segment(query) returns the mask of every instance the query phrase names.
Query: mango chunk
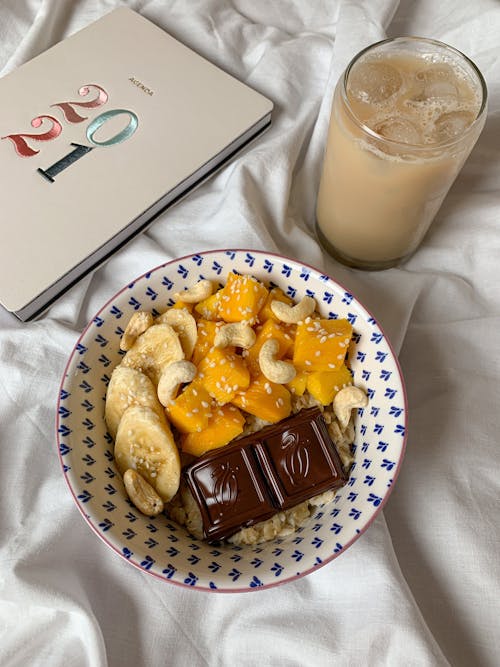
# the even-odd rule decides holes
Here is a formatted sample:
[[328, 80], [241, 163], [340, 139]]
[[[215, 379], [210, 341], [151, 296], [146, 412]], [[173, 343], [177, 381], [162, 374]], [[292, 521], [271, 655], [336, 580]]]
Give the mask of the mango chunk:
[[218, 327], [222, 325], [210, 320], [199, 319], [197, 323], [197, 330], [198, 334], [192, 355], [191, 360], [194, 365], [198, 366], [201, 361], [208, 353], [214, 345], [215, 334]]
[[263, 307], [261, 309], [258, 314], [258, 319], [260, 322], [264, 322], [270, 319], [274, 321], [279, 321], [271, 309], [271, 302], [274, 300], [279, 301], [285, 303], [289, 305], [293, 305], [292, 299], [285, 294], [280, 288], [276, 287], [270, 290]]
[[196, 456], [200, 456], [207, 451], [213, 449], [224, 446], [243, 432], [245, 422], [245, 418], [235, 406], [228, 404], [215, 409], [205, 428], [200, 432], [189, 433], [182, 438], [181, 445], [183, 451]]
[[291, 395], [288, 389], [283, 385], [273, 383], [268, 380], [263, 375], [259, 375], [250, 384], [246, 390], [238, 392], [232, 400], [232, 403], [247, 412], [255, 416], [268, 422], [275, 423], [290, 415], [291, 411]]
[[315, 371], [310, 373], [307, 377], [307, 389], [312, 396], [323, 405], [329, 405], [333, 400], [339, 390], [348, 385], [352, 384], [352, 376], [350, 371], [344, 363], [338, 369], [331, 371]]
[[245, 320], [254, 323], [267, 298], [268, 292], [267, 288], [259, 281], [253, 277], [248, 275], [240, 275], [233, 272], [228, 275], [226, 284], [222, 290], [219, 303], [218, 312], [219, 316], [226, 322], [237, 322]]
[[279, 349], [276, 357], [280, 359], [292, 350], [294, 342], [294, 329], [293, 325], [287, 325], [268, 318], [258, 331], [254, 345], [249, 348], [246, 360], [249, 369], [252, 375], [255, 376], [261, 373], [259, 362], [259, 353], [261, 348], [265, 341], [271, 338], [277, 339], [279, 344]]
[[237, 391], [247, 388], [250, 382], [250, 374], [245, 362], [242, 357], [236, 354], [233, 347], [226, 348], [212, 348], [200, 362], [198, 366], [198, 376], [203, 386], [218, 403], [220, 405], [230, 402], [234, 397]]
[[297, 370], [312, 371], [326, 371], [338, 369], [344, 362], [352, 335], [352, 326], [347, 319], [313, 319], [307, 318], [304, 322], [298, 323], [296, 331], [293, 358], [293, 362]]
[[220, 289], [206, 299], [198, 303], [194, 307], [194, 313], [199, 315], [202, 319], [214, 321], [219, 319], [219, 304], [222, 290]]
[[169, 308], [178, 309], [186, 309], [190, 314], [193, 310], [194, 303], [189, 303], [178, 300]]
[[212, 400], [209, 394], [203, 386], [195, 379], [170, 403], [165, 408], [169, 421], [182, 433], [200, 432], [207, 427], [212, 411]]
[[295, 376], [290, 382], [286, 383], [286, 386], [294, 396], [302, 396], [306, 389], [308, 376], [309, 374], [304, 371], [298, 371]]

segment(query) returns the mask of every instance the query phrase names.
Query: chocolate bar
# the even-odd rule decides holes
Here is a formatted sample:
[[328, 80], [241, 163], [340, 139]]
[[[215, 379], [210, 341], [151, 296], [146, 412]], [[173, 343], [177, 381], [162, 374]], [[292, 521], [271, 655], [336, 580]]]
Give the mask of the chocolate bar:
[[278, 511], [288, 509], [327, 490], [338, 488], [347, 482], [347, 478], [323, 417], [319, 408], [310, 408], [223, 447], [208, 452], [183, 469], [184, 477], [201, 512], [205, 539], [218, 540], [229, 537], [240, 529], [267, 519]]

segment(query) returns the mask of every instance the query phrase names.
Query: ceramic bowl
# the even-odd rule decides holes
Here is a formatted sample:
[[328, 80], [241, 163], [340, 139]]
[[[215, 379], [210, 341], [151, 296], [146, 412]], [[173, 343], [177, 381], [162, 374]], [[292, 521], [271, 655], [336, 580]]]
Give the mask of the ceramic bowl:
[[[268, 253], [250, 250], [221, 250], [197, 254], [170, 261], [133, 280], [104, 305], [84, 330], [71, 353], [62, 379], [57, 408], [57, 443], [63, 473], [78, 509], [95, 533], [121, 557], [144, 572], [167, 582], [194, 589], [229, 592], [255, 591], [291, 581], [333, 561], [358, 539], [382, 509], [400, 469], [405, 447], [407, 417], [405, 389], [398, 362], [385, 335], [375, 320], [354, 296], [330, 277], [296, 261]], [[276, 285], [296, 300], [307, 294], [315, 297], [324, 318], [346, 317], [353, 324], [356, 346], [350, 364], [355, 383], [366, 390], [369, 398], [368, 408], [358, 411], [356, 419], [355, 460], [348, 484], [337, 493], [332, 503], [322, 507], [294, 534], [255, 546], [212, 545], [191, 537], [185, 529], [163, 515], [150, 519], [138, 512], [128, 500], [113, 458], [113, 442], [107, 432], [103, 416], [104, 399], [111, 372], [120, 359], [119, 341], [128, 320], [136, 310], [142, 309], [160, 313], [173, 303], [171, 295], [204, 277], [222, 284], [231, 270], [251, 274], [260, 280]]]

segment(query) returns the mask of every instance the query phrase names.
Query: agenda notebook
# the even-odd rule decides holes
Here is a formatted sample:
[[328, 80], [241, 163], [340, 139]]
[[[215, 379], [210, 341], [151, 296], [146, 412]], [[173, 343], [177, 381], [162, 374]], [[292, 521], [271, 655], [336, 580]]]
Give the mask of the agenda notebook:
[[36, 316], [68, 288], [151, 222], [153, 217], [187, 193], [271, 124], [272, 104], [267, 98], [218, 68], [131, 9], [119, 8], [0, 79], [0, 190], [1, 194], [0, 303], [24, 321]]

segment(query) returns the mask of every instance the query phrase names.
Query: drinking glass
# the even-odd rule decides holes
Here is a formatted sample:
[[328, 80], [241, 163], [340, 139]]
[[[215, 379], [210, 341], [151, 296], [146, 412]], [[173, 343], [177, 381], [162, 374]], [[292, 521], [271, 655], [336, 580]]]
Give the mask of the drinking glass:
[[401, 37], [384, 40], [368, 47], [355, 56], [338, 82], [334, 94], [316, 210], [316, 228], [320, 242], [331, 255], [343, 263], [360, 269], [377, 270], [396, 266], [415, 252], [479, 136], [485, 122], [487, 105], [487, 89], [482, 74], [469, 58], [454, 48], [438, 41], [415, 37]]

